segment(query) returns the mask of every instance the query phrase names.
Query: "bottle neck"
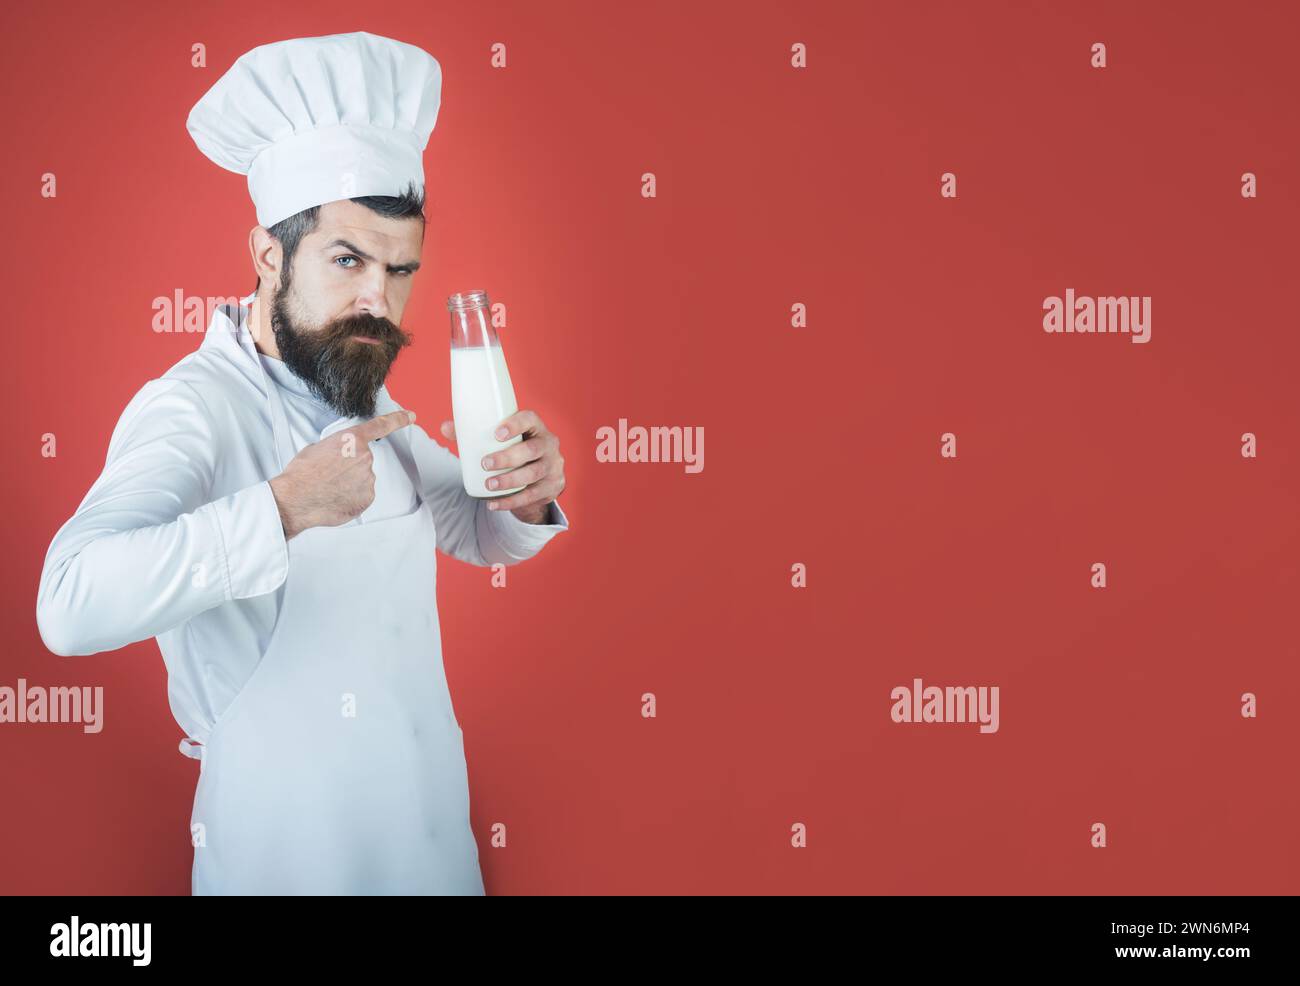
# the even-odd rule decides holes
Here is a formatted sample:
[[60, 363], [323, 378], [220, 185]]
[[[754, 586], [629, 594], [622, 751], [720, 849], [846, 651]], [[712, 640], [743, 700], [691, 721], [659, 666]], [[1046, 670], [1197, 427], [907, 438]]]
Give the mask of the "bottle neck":
[[450, 310], [451, 334], [451, 348], [478, 348], [499, 345], [497, 334], [491, 323], [488, 310], [482, 307], [475, 307], [464, 310]]

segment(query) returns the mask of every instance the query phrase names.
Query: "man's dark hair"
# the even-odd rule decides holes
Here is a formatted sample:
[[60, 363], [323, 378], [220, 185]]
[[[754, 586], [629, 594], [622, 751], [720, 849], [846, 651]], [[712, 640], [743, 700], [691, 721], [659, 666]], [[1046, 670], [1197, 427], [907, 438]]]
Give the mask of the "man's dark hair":
[[[268, 227], [268, 232], [282, 245], [283, 261], [283, 282], [287, 284], [293, 257], [302, 239], [317, 228], [320, 206], [313, 206]], [[349, 199], [370, 209], [379, 215], [390, 218], [420, 218], [422, 225], [426, 222], [424, 211], [425, 198], [423, 192], [412, 182], [400, 196], [368, 196], [356, 197]], [[261, 286], [259, 278], [255, 291]]]

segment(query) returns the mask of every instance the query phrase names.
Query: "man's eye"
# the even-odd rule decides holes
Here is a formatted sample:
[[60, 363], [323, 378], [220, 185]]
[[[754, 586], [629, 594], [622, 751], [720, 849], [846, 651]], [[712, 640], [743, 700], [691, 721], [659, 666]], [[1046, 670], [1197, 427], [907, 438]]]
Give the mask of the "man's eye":
[[[350, 255], [344, 255], [336, 258], [336, 262], [346, 260], [350, 260], [355, 261], [359, 263], [359, 259], [354, 256]], [[346, 269], [351, 269], [351, 267], [347, 265]]]

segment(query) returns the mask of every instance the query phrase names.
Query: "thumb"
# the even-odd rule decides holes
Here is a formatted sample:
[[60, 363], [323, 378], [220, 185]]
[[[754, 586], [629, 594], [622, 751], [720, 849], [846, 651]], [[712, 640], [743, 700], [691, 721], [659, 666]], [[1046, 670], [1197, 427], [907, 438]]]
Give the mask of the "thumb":
[[452, 440], [455, 440], [455, 430], [454, 421], [450, 420], [445, 420], [441, 423], [440, 430], [442, 431], [443, 435]]

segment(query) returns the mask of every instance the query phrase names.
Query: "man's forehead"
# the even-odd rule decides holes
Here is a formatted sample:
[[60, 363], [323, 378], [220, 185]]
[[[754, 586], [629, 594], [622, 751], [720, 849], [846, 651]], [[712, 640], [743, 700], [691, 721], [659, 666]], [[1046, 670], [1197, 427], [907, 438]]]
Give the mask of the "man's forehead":
[[423, 239], [423, 223], [413, 218], [398, 219], [381, 215], [356, 203], [342, 200], [321, 206], [316, 227], [308, 237], [315, 246], [322, 247], [341, 239], [378, 256], [394, 253], [409, 253], [413, 248], [418, 251]]

